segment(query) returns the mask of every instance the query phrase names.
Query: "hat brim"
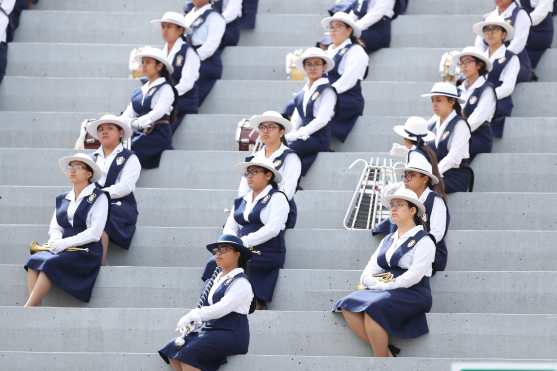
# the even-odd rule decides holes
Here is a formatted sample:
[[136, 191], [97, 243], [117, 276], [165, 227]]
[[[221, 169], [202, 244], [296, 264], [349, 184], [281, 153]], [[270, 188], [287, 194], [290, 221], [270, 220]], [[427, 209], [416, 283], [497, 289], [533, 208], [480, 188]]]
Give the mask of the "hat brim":
[[136, 56], [137, 59], [145, 58], [145, 57], [154, 59], [165, 65], [166, 69], [168, 70], [169, 74], [173, 74], [173, 68], [169, 61], [165, 59], [161, 59], [160, 56], [156, 55], [156, 54], [140, 52]]
[[130, 125], [126, 124], [122, 120], [110, 119], [101, 119], [94, 121], [87, 124], [86, 129], [89, 135], [90, 135], [96, 139], [99, 140], [98, 132], [97, 131], [99, 126], [103, 124], [112, 124], [117, 126], [123, 130], [123, 136], [122, 140], [126, 140], [130, 138], [133, 133]]
[[285, 132], [286, 133], [290, 132], [292, 128], [292, 125], [290, 121], [282, 117], [269, 116], [265, 115], [257, 115], [250, 119], [250, 126], [254, 129], [258, 130], [259, 124], [263, 123], [264, 122], [273, 122], [278, 124], [284, 128]]
[[[413, 136], [406, 132], [403, 125], [397, 125], [393, 127], [394, 132], [398, 135], [404, 138], [409, 140], [416, 141], [418, 137], [414, 136]], [[427, 131], [427, 134], [421, 138], [426, 142], [432, 141], [435, 139], [435, 135], [432, 131]]]
[[279, 183], [280, 183], [282, 179], [282, 175], [273, 167], [272, 166], [256, 162], [245, 162], [238, 164], [239, 169], [240, 168], [241, 172], [245, 172], [248, 167], [255, 166], [263, 168], [264, 168], [272, 172], [274, 176], [274, 182]]
[[511, 41], [514, 36], [514, 29], [511, 25], [506, 22], [490, 22], [482, 21], [477, 23], [473, 24], [473, 29], [474, 33], [483, 38], [483, 28], [486, 26], [492, 25], [494, 26], [498, 26], [506, 30], [506, 36], [504, 41]]
[[80, 156], [70, 155], [72, 156], [67, 156], [60, 158], [58, 162], [60, 169], [64, 174], [68, 165], [72, 162], [76, 161], [84, 163], [90, 167], [93, 171], [93, 175], [91, 179], [91, 183], [93, 183], [100, 179], [102, 175], [102, 171], [98, 165], [94, 162], [92, 158], [85, 158]]
[[410, 167], [406, 167], [405, 169], [404, 167], [404, 171], [412, 171], [420, 173], [429, 177], [431, 180], [432, 185], [435, 185], [439, 183], [439, 179], [433, 174], [426, 171], [422, 169], [414, 168]]
[[188, 30], [188, 28], [185, 23], [185, 20], [182, 24], [178, 21], [170, 19], [156, 19], [149, 22], [152, 24], [171, 23], [183, 28], [186, 30]]
[[490, 72], [492, 68], [492, 62], [484, 55], [480, 53], [472, 52], [461, 52], [455, 56], [459, 59], [465, 56], [470, 56], [478, 59], [485, 63], [486, 65], [487, 72]]
[[243, 256], [249, 259], [251, 257], [254, 255], [253, 251], [246, 247], [233, 242], [227, 241], [218, 241], [213, 243], [209, 244], [206, 245], [206, 249], [212, 254], [213, 253], [213, 249], [223, 245], [231, 246]]
[[387, 208], [391, 207], [389, 203], [393, 200], [397, 199], [401, 199], [409, 202], [416, 206], [418, 209], [418, 217], [422, 217], [425, 213], [425, 207], [422, 202], [421, 202], [417, 199], [400, 195], [393, 194], [393, 195], [384, 196], [383, 201], [384, 206], [388, 207]]
[[433, 92], [435, 93], [431, 93], [421, 94], [421, 97], [425, 98], [429, 97], [438, 96], [444, 96], [455, 99], [459, 102], [457, 103], [464, 104], [465, 102], [466, 101], [462, 98], [449, 93], [437, 92]]
[[333, 21], [337, 21], [342, 22], [351, 27], [353, 31], [353, 35], [358, 38], [361, 37], [361, 33], [362, 33], [361, 29], [352, 19], [346, 18], [335, 18], [334, 15], [331, 17], [327, 17], [321, 20], [321, 24], [324, 29], [328, 30], [331, 22]]
[[297, 68], [303, 70], [304, 68], [303, 64], [306, 59], [317, 58], [324, 60], [326, 65], [325, 70], [326, 73], [330, 72], [334, 67], [334, 62], [330, 57], [326, 56], [307, 56], [306, 58], [300, 59], [296, 62], [297, 66]]

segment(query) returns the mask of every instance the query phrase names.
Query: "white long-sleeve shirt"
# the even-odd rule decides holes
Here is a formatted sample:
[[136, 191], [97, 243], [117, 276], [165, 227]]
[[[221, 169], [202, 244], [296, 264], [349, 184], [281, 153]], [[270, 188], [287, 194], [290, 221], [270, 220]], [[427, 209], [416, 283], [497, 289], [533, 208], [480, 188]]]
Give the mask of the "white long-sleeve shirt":
[[[445, 236], [447, 225], [447, 209], [445, 204], [442, 200], [435, 196], [431, 213], [428, 217], [429, 224], [430, 228], [429, 233], [434, 237], [436, 242], [441, 241]], [[420, 196], [419, 199], [423, 204], [425, 202], [428, 196], [432, 191], [428, 186]]]
[[[335, 106], [337, 98], [335, 93], [332, 89], [326, 88], [316, 99], [313, 106], [313, 113], [315, 117], [312, 121], [305, 126], [303, 126], [303, 121], [296, 106], [291, 119], [294, 131], [289, 133], [289, 135], [296, 136], [296, 138], [300, 138], [311, 135], [326, 126], [334, 116], [335, 112]], [[307, 82], [303, 88], [304, 94], [303, 102], [304, 116], [306, 111], [306, 106], [315, 93], [316, 89], [323, 84], [328, 84], [329, 80], [326, 78], [320, 78], [310, 86]]]
[[[174, 93], [170, 85], [164, 85], [153, 95], [151, 102], [151, 111], [148, 113], [138, 118], [138, 123], [143, 126], [147, 126], [155, 122], [165, 116], [171, 114], [174, 101]], [[161, 77], [151, 83], [149, 81], [141, 87], [141, 89], [143, 96], [143, 101], [147, 97], [147, 93], [151, 88], [165, 83], [167, 81]], [[131, 101], [121, 117], [130, 118], [135, 118], [139, 116], [134, 110]]]
[[[372, 26], [386, 16], [390, 18], [394, 17], [394, 8], [396, 0], [369, 0], [366, 12], [364, 16], [359, 19], [354, 13], [353, 10], [350, 14], [355, 17], [356, 23], [362, 30], [365, 30]], [[362, 0], [358, 0], [358, 6], [361, 6]]]
[[[400, 259], [398, 263], [399, 267], [408, 270], [389, 283], [379, 283], [373, 275], [385, 271], [377, 264], [377, 258], [379, 254], [379, 247], [375, 250], [360, 277], [360, 283], [370, 289], [378, 289], [389, 290], [399, 288], [408, 288], [420, 282], [424, 276], [431, 277], [432, 273], [432, 264], [434, 260], [436, 247], [432, 240], [426, 236], [420, 240], [405, 254]], [[386, 252], [385, 256], [388, 264], [390, 264], [393, 255], [404, 242], [415, 235], [418, 231], [423, 230], [423, 226], [416, 226], [400, 236], [397, 230], [390, 236], [386, 236], [379, 246], [384, 243], [386, 239], [391, 238], [393, 242]]]
[[[495, 92], [497, 100], [510, 96], [514, 91], [519, 71], [520, 71], [520, 63], [518, 58], [515, 54], [507, 64], [501, 73], [499, 80], [502, 82], [501, 86], [495, 88]], [[506, 47], [502, 44], [491, 56], [489, 53], [489, 48], [486, 52], [486, 54], [492, 63], [501, 58], [505, 58]]]
[[[7, 29], [9, 22], [9, 17], [5, 16], [3, 12], [0, 12], [0, 42], [6, 42], [7, 40]], [[0, 6], [4, 11], [7, 15], [10, 15], [15, 5], [15, 0], [4, 0], [0, 1]]]
[[[88, 212], [86, 220], [87, 229], [82, 232], [70, 237], [62, 238], [63, 234], [63, 229], [58, 223], [56, 217], [56, 208], [54, 211], [50, 222], [49, 231], [49, 243], [56, 241], [56, 245], [63, 248], [72, 247], [78, 247], [93, 242], [99, 241], [104, 230], [108, 214], [108, 199], [105, 194], [101, 194], [97, 199]], [[73, 189], [67, 194], [65, 198], [70, 201], [67, 211], [68, 221], [73, 227], [73, 220], [75, 213], [81, 202], [89, 197], [93, 192], [96, 186], [93, 182], [83, 189], [77, 198]]]
[[[439, 171], [442, 175], [451, 168], [459, 168], [463, 160], [469, 158], [469, 142], [471, 135], [468, 126], [464, 120], [460, 120], [455, 126], [447, 145], [448, 153], [444, 158], [439, 159], [438, 166]], [[445, 121], [441, 123], [439, 117], [434, 115], [430, 121], [435, 122], [436, 130], [435, 144], [437, 146], [443, 137], [448, 124], [457, 115], [454, 110], [446, 119]]]
[[[354, 45], [345, 54], [338, 66], [338, 71], [341, 76], [336, 82], [332, 84], [332, 85], [339, 94], [343, 93], [354, 87], [359, 81], [364, 79], [364, 76], [369, 63], [369, 57], [363, 48], [359, 45]], [[327, 55], [334, 60], [335, 55], [347, 45], [351, 44], [351, 40], [347, 39], [336, 48], [332, 43], [327, 50]]]
[[[284, 194], [276, 193], [268, 200], [268, 205], [262, 209], [260, 216], [261, 220], [264, 225], [260, 229], [245, 236], [241, 237], [245, 247], [254, 247], [266, 242], [278, 235], [285, 227], [289, 211], [289, 204]], [[244, 213], [244, 218], [247, 219], [252, 210], [259, 200], [267, 196], [273, 186], [269, 185], [253, 199], [253, 191], [251, 191], [243, 197], [246, 203]], [[228, 234], [237, 235], [242, 226], [237, 223], [234, 218], [234, 209], [229, 215], [223, 230], [223, 234]]]
[[193, 322], [203, 322], [221, 318], [233, 312], [247, 315], [254, 295], [252, 289], [251, 285], [246, 278], [240, 278], [231, 283], [227, 289], [224, 296], [217, 303], [213, 303], [213, 297], [218, 288], [228, 279], [232, 278], [244, 272], [242, 268], [237, 268], [224, 275], [222, 272], [217, 276], [213, 285], [208, 295], [208, 301], [210, 305], [199, 308], [193, 309], [190, 313]]
[[[199, 78], [200, 60], [199, 56], [193, 47], [189, 47], [186, 53], [185, 61], [182, 62], [182, 71], [180, 80], [176, 83], [175, 87], [179, 95], [181, 96], [191, 90]], [[185, 43], [182, 38], [178, 38], [170, 51], [168, 49], [168, 44], [165, 44], [163, 51], [169, 61], [173, 61], [176, 55]]]
[[[509, 50], [516, 54], [521, 53], [525, 48], [528, 38], [531, 25], [530, 17], [526, 11], [519, 11], [516, 18], [515, 24], [512, 25], [514, 29], [514, 35], [508, 47]], [[486, 17], [490, 15], [498, 15], [507, 18], [511, 16], [513, 11], [517, 6], [514, 2], [503, 12], [501, 14], [497, 8], [486, 15]], [[483, 50], [487, 50], [487, 45], [483, 42], [483, 37], [478, 35], [475, 40], [475, 46]]]
[[[197, 52], [201, 61], [203, 61], [212, 56], [218, 50], [226, 27], [226, 23], [223, 17], [216, 12], [212, 12], [203, 24], [196, 29], [192, 36], [192, 43], [197, 48]], [[208, 9], [212, 7], [209, 3], [199, 8], [194, 8], [185, 15], [186, 25], [189, 29], [199, 16], [203, 14]]]
[[[126, 196], [134, 191], [141, 172], [141, 165], [136, 155], [132, 154], [128, 159], [126, 163], [117, 177], [115, 183], [111, 186], [102, 189], [103, 191], [108, 192], [112, 200], [121, 198]], [[111, 166], [114, 160], [118, 158], [119, 153], [123, 151], [124, 147], [120, 143], [113, 151], [112, 153], [105, 158], [102, 146], [95, 151], [96, 157], [96, 164], [102, 169], [102, 175], [97, 183], [104, 187], [106, 181], [106, 177]]]
[[530, 0], [531, 5], [535, 8], [533, 11], [529, 13], [533, 26], [539, 25], [553, 10], [553, 0]]
[[242, 16], [242, 4], [243, 0], [223, 0], [223, 6], [222, 15], [224, 19], [227, 24], [233, 21]]
[[[280, 169], [278, 170], [282, 177], [281, 182], [277, 184], [280, 191], [284, 192], [290, 201], [294, 197], [301, 172], [301, 162], [297, 154], [291, 153], [286, 156]], [[254, 155], [254, 159], [269, 160], [272, 162], [284, 152], [288, 147], [282, 144], [281, 146], [268, 157], [265, 154], [265, 148], [263, 148]], [[242, 176], [238, 190], [238, 197], [242, 197], [251, 191], [246, 178]]]
[[[469, 125], [472, 132], [479, 128], [485, 121], [490, 122], [495, 112], [496, 104], [496, 98], [493, 89], [486, 87], [482, 93], [475, 109], [467, 119]], [[467, 101], [463, 104], [461, 104], [463, 111], [468, 102], [468, 101], [475, 89], [481, 87], [486, 81], [485, 76], [479, 76], [473, 84], [469, 86], [466, 79], [459, 87], [460, 97]]]

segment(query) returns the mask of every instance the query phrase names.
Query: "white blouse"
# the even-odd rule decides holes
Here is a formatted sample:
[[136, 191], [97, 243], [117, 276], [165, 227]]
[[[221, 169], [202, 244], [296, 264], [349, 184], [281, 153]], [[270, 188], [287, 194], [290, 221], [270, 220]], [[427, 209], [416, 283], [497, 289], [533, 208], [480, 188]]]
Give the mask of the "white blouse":
[[[179, 95], [181, 96], [190, 91], [194, 86], [199, 77], [200, 61], [199, 56], [192, 46], [187, 51], [182, 67], [181, 79], [176, 83], [175, 87]], [[179, 37], [170, 51], [168, 49], [168, 44], [165, 44], [163, 51], [169, 61], [174, 61], [175, 56], [181, 49], [185, 42]]]
[[[218, 50], [226, 27], [226, 23], [223, 17], [215, 11], [209, 15], [204, 23], [196, 29], [192, 36], [192, 43], [196, 48], [201, 61], [203, 61], [211, 57]], [[204, 13], [208, 9], [212, 7], [209, 3], [199, 8], [194, 8], [186, 14], [185, 19], [187, 27], [190, 28], [192, 24], [196, 21], [198, 17]]]
[[[298, 156], [294, 153], [291, 153], [286, 156], [282, 165], [279, 171], [282, 177], [281, 182], [277, 184], [280, 191], [284, 192], [290, 201], [294, 197], [301, 172], [301, 162]], [[254, 159], [269, 160], [272, 162], [284, 152], [288, 147], [282, 144], [279, 148], [268, 157], [265, 154], [265, 148], [262, 149], [254, 155]], [[244, 197], [250, 190], [246, 178], [242, 175], [238, 190], [238, 197]]]
[[[357, 82], [364, 79], [364, 76], [369, 63], [369, 57], [363, 48], [359, 45], [355, 45], [349, 49], [341, 60], [338, 66], [338, 71], [341, 76], [336, 82], [332, 84], [332, 85], [339, 94], [346, 92], [355, 86]], [[335, 55], [347, 45], [352, 43], [350, 39], [347, 39], [336, 48], [332, 43], [327, 50], [327, 55], [334, 60]]]
[[[489, 87], [484, 89], [484, 90], [479, 98], [479, 101], [475, 109], [470, 116], [466, 120], [470, 126], [471, 131], [473, 132], [481, 126], [485, 121], [490, 122], [495, 112], [496, 104], [496, 98], [492, 88]], [[479, 76], [471, 86], [467, 86], [467, 81], [465, 81], [459, 86], [460, 96], [467, 102], [461, 105], [463, 111], [468, 102], [468, 101], [475, 89], [481, 87], [486, 81], [485, 76]]]
[[[447, 145], [448, 154], [438, 162], [438, 167], [440, 174], [443, 174], [450, 169], [455, 168], [459, 168], [463, 160], [469, 158], [469, 142], [471, 135], [468, 126], [464, 120], [460, 120], [455, 126]], [[441, 123], [439, 117], [434, 115], [430, 121], [435, 122], [436, 130], [435, 144], [437, 146], [443, 137], [446, 129], [451, 120], [457, 115], [454, 110], [445, 120], [445, 121]]]
[[[289, 211], [289, 204], [284, 194], [276, 193], [268, 200], [268, 204], [261, 212], [260, 217], [264, 226], [258, 230], [240, 238], [246, 247], [253, 247], [264, 243], [277, 236], [285, 227]], [[251, 191], [243, 197], [246, 203], [244, 213], [244, 217], [247, 221], [247, 218], [258, 201], [266, 197], [273, 186], [269, 185], [253, 199], [253, 192]], [[234, 217], [235, 207], [228, 217], [222, 233], [227, 234], [237, 235], [242, 226], [235, 221]]]
[[[63, 234], [63, 229], [58, 223], [56, 217], [56, 209], [54, 210], [49, 227], [49, 245], [56, 240], [56, 245], [64, 248], [71, 247], [76, 247], [99, 241], [106, 224], [108, 213], [108, 199], [106, 195], [101, 194], [89, 210], [86, 220], [87, 229], [82, 232], [70, 237], [62, 238]], [[73, 189], [67, 194], [65, 198], [70, 201], [67, 211], [68, 221], [73, 227], [73, 219], [78, 206], [91, 195], [96, 187], [94, 183], [85, 187], [76, 199], [76, 197]]]
[[[391, 18], [394, 16], [394, 8], [396, 0], [369, 0], [365, 15], [361, 18], [356, 21], [356, 23], [362, 30], [366, 30], [381, 20], [384, 16]], [[355, 18], [355, 14], [351, 11], [351, 16], [352, 14]], [[358, 2], [359, 4], [364, 0], [359, 0]]]
[[[426, 236], [419, 241], [404, 255], [400, 259], [398, 263], [399, 268], [408, 269], [405, 273], [395, 278], [395, 280], [389, 283], [378, 282], [373, 275], [385, 271], [376, 263], [380, 248], [378, 247], [372, 255], [360, 278], [360, 283], [370, 289], [376, 289], [387, 290], [399, 288], [408, 288], [417, 284], [424, 276], [431, 277], [432, 273], [432, 266], [435, 256], [435, 245], [431, 239]], [[423, 230], [423, 226], [416, 226], [400, 236], [397, 230], [391, 235], [386, 236], [381, 242], [380, 247], [388, 238], [392, 239], [392, 245], [388, 248], [385, 257], [389, 265], [392, 257], [398, 248], [407, 240], [415, 235], [418, 231]]]
[[203, 322], [215, 319], [221, 318], [233, 312], [248, 315], [252, 300], [254, 296], [251, 285], [246, 278], [240, 278], [235, 280], [227, 289], [222, 299], [213, 305], [213, 297], [218, 288], [228, 279], [232, 278], [245, 271], [241, 268], [237, 268], [232, 270], [227, 274], [223, 276], [222, 272], [218, 275], [208, 295], [208, 301], [210, 305], [194, 309], [189, 313], [193, 322]]
[[[111, 199], [118, 199], [126, 196], [134, 191], [141, 172], [141, 165], [136, 155], [132, 154], [128, 159], [116, 179], [115, 183], [109, 187], [103, 188], [103, 191], [108, 192], [110, 195]], [[119, 153], [123, 151], [123, 145], [119, 144], [108, 157], [105, 158], [102, 146], [93, 153], [97, 154], [95, 163], [102, 169], [102, 176], [97, 182], [99, 185], [104, 186], [108, 173], [113, 161], [117, 158]]]
[[[166, 115], [170, 115], [172, 111], [174, 100], [174, 93], [170, 85], [163, 85], [157, 92], [153, 94], [151, 102], [151, 111], [137, 119], [137, 124], [142, 127], [146, 127], [160, 119]], [[145, 83], [141, 88], [143, 96], [143, 102], [145, 99], [148, 91], [152, 88], [167, 82], [163, 77], [161, 77], [151, 83], [149, 82]], [[132, 103], [130, 102], [121, 117], [130, 118], [135, 118], [139, 115], [134, 111]]]
[[[507, 64], [501, 73], [499, 79], [502, 83], [499, 87], [495, 88], [495, 93], [498, 100], [508, 97], [514, 92], [519, 71], [520, 71], [520, 63], [518, 58], [515, 54]], [[485, 53], [492, 63], [501, 58], [505, 58], [505, 53], [507, 48], [503, 45], [495, 51], [492, 55], [489, 55], [489, 48]]]

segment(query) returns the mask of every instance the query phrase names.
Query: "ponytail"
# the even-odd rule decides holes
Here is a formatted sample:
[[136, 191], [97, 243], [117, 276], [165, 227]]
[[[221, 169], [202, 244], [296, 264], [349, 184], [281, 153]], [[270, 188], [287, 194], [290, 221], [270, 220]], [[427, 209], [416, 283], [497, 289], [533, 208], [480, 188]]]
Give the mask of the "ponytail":
[[447, 195], [445, 189], [443, 180], [438, 168], [438, 161], [436, 153], [426, 144], [421, 137], [413, 143], [415, 143], [417, 149], [423, 153], [428, 161], [432, 167], [432, 174], [437, 177], [439, 181], [436, 185], [432, 185], [431, 178], [428, 183], [428, 184], [433, 191], [437, 193], [446, 201]]

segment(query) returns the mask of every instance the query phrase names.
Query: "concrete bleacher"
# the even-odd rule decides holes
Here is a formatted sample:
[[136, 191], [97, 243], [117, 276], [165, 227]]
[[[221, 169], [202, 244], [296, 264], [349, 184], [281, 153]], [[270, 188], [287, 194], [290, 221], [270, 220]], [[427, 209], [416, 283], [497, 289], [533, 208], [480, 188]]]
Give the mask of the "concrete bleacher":
[[[228, 48], [224, 54], [225, 73], [197, 115], [188, 116], [174, 138], [175, 151], [165, 152], [160, 168], [143, 172], [136, 191], [140, 212], [138, 229], [130, 251], [111, 248], [108, 266], [102, 268], [90, 305], [80, 303], [54, 288], [42, 308], [23, 310], [26, 295], [24, 265], [30, 240], [44, 241], [56, 195], [68, 188], [64, 177], [58, 170], [56, 158], [71, 152], [81, 120], [106, 112], [122, 112], [137, 82], [127, 79], [128, 52], [135, 46], [161, 44], [158, 30], [147, 22], [169, 9], [180, 10], [181, 1], [115, 0], [46, 0], [33, 11], [25, 11], [9, 55], [8, 73], [0, 87], [0, 244], [0, 370], [161, 370], [168, 369], [154, 352], [172, 337], [177, 319], [198, 300], [201, 268], [209, 255], [202, 245], [218, 236], [236, 192], [239, 176], [234, 166], [246, 154], [237, 152], [232, 138], [239, 119], [269, 109], [280, 109], [303, 83], [285, 80], [284, 55], [296, 48], [312, 45], [321, 35], [319, 22], [331, 0], [261, 0], [257, 28], [243, 33], [240, 47]], [[379, 359], [349, 331], [340, 316], [329, 311], [333, 301], [355, 287], [360, 272], [379, 241], [366, 231], [344, 231], [341, 223], [361, 169], [347, 170], [353, 159], [384, 156], [396, 139], [391, 126], [404, 122], [406, 114], [430, 115], [429, 102], [418, 95], [428, 91], [437, 77], [438, 60], [443, 51], [461, 48], [474, 42], [471, 27], [492, 4], [484, 0], [412, 0], [407, 14], [393, 22], [393, 47], [371, 55], [369, 76], [363, 84], [367, 109], [346, 143], [334, 143], [335, 152], [320, 154], [296, 198], [299, 210], [298, 228], [287, 232], [287, 257], [270, 310], [250, 315], [252, 337], [249, 355], [230, 358], [223, 370], [336, 370], [345, 369], [442, 371], [458, 360], [557, 360], [557, 296], [556, 281], [557, 196], [554, 185], [557, 180], [557, 50], [548, 50], [537, 71], [541, 82], [519, 85], [515, 94], [515, 116], [507, 122], [504, 139], [495, 143], [494, 154], [481, 154], [474, 162], [477, 192], [450, 195], [451, 227], [447, 240], [449, 255], [448, 269], [432, 278], [434, 304], [429, 319], [431, 333], [413, 341], [394, 340], [402, 349], [401, 358]]]

